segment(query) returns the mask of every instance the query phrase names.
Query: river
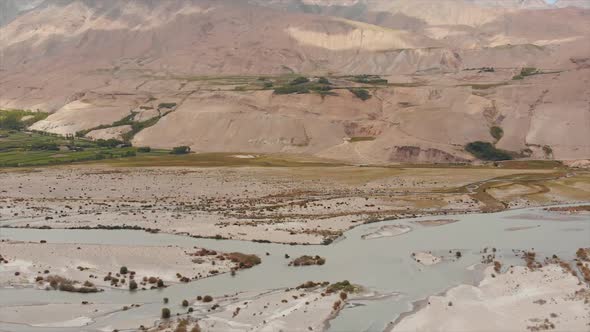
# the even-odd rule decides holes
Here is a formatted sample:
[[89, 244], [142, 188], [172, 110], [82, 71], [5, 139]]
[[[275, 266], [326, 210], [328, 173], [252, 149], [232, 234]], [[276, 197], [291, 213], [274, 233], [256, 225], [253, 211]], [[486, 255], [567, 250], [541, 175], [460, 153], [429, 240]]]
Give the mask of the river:
[[[328, 246], [298, 246], [227, 240], [200, 239], [167, 234], [152, 234], [140, 231], [0, 229], [0, 238], [27, 241], [46, 240], [51, 243], [97, 244], [148, 246], [163, 245], [197, 246], [228, 252], [235, 251], [258, 254], [263, 260], [262, 264], [248, 270], [239, 271], [234, 277], [227, 274], [157, 290], [134, 292], [122, 290], [108, 290], [101, 293], [83, 294], [37, 290], [32, 288], [0, 290], [0, 305], [56, 303], [77, 303], [91, 301], [127, 305], [131, 303], [143, 304], [140, 308], [115, 313], [98, 319], [84, 328], [39, 328], [23, 325], [0, 323], [0, 330], [13, 331], [100, 331], [122, 322], [152, 317], [156, 321], [162, 306], [162, 298], [168, 297], [171, 303], [179, 303], [183, 299], [206, 293], [216, 296], [244, 291], [263, 290], [296, 286], [308, 280], [333, 282], [347, 280], [383, 294], [397, 294], [377, 300], [352, 300], [330, 324], [330, 331], [383, 331], [386, 325], [411, 308], [413, 302], [444, 291], [453, 286], [463, 283], [472, 283], [478, 281], [478, 271], [468, 268], [481, 261], [481, 250], [485, 247], [496, 248], [498, 258], [505, 264], [522, 264], [522, 260], [514, 254], [513, 249], [528, 250], [534, 248], [539, 258], [556, 254], [561, 258], [572, 259], [577, 248], [590, 246], [590, 217], [552, 214], [540, 208], [532, 208], [489, 214], [474, 214], [443, 217], [459, 222], [433, 227], [422, 226], [414, 221], [438, 219], [434, 217], [389, 221], [363, 225], [346, 232], [343, 238]], [[449, 259], [432, 266], [423, 266], [414, 261], [410, 254], [421, 251], [431, 251], [453, 257], [456, 251], [463, 253], [460, 259]], [[326, 257], [326, 265], [300, 268], [288, 267], [284, 254], [294, 257], [306, 254]], [[413, 228], [410, 232], [396, 236], [365, 240], [360, 237], [386, 225], [403, 225]]]

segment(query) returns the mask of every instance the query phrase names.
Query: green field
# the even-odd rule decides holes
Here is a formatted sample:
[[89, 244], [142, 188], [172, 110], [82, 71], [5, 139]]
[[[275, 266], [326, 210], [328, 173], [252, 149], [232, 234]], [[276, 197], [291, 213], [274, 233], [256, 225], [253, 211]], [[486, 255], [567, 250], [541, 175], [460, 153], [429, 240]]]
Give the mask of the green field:
[[53, 165], [87, 161], [93, 161], [125, 157], [129, 158], [139, 155], [150, 155], [155, 156], [169, 153], [166, 151], [155, 151], [147, 153], [138, 153], [136, 148], [131, 147], [101, 146], [101, 143], [79, 138], [66, 138], [61, 136], [44, 134], [33, 132], [28, 132], [0, 129], [0, 167], [24, 167]]

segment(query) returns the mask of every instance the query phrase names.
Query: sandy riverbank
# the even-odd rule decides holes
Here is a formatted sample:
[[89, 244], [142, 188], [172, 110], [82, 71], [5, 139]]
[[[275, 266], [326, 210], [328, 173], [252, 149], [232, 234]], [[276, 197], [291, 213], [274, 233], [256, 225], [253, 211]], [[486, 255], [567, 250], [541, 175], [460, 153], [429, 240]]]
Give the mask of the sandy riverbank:
[[[174, 319], [160, 321], [157, 327], [148, 330], [162, 332], [175, 331], [179, 325], [185, 325], [189, 329], [197, 325], [203, 331], [223, 332], [232, 331], [323, 331], [327, 328], [330, 319], [335, 317], [351, 297], [362, 297], [361, 292], [346, 293], [341, 290], [330, 292], [330, 286], [325, 284], [309, 288], [301, 287], [265, 291], [261, 293], [249, 292], [236, 294], [219, 298], [214, 298], [212, 302], [206, 303], [197, 300], [190, 303], [193, 312]], [[173, 317], [177, 314], [173, 312]]]
[[[134, 273], [133, 279], [137, 282], [139, 290], [156, 287], [160, 279], [166, 285], [194, 280], [228, 272], [233, 268], [238, 268], [238, 264], [227, 258], [224, 253], [213, 253], [199, 248], [136, 246], [85, 245], [15, 242], [1, 242], [3, 259], [8, 262], [0, 264], [0, 287], [14, 287], [35, 285], [42, 288], [47, 287], [47, 278], [53, 276], [59, 276], [79, 283], [90, 282], [100, 289], [110, 287], [129, 289], [132, 272]], [[123, 266], [129, 271], [124, 274], [120, 273]], [[118, 283], [113, 284], [113, 279], [119, 279]]]
[[387, 330], [396, 332], [407, 331], [531, 331], [549, 330], [564, 331], [588, 331], [590, 319], [590, 288], [557, 264], [550, 264], [532, 272], [528, 267], [512, 267], [503, 273], [497, 273], [492, 266], [485, 270], [486, 276], [478, 286], [462, 285], [451, 289], [443, 295], [429, 297], [425, 304], [414, 313], [406, 316]]

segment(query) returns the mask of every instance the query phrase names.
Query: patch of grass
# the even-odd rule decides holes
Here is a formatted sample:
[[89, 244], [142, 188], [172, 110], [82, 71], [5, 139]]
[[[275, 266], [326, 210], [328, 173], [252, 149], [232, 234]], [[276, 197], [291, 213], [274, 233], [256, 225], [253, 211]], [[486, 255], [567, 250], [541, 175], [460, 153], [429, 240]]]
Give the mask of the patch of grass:
[[559, 161], [547, 160], [510, 160], [508, 161], [502, 161], [498, 163], [498, 166], [505, 168], [514, 169], [547, 169], [562, 168], [566, 167]]
[[309, 160], [294, 156], [272, 155], [259, 155], [254, 158], [236, 158], [235, 154], [227, 153], [195, 153], [183, 155], [172, 155], [165, 151], [153, 151], [149, 154], [141, 154], [133, 158], [128, 158], [105, 160], [100, 162], [114, 166], [127, 167], [180, 167], [184, 166], [205, 167], [240, 167], [244, 166], [255, 167], [329, 167], [342, 166], [342, 163], [325, 161], [313, 158]]
[[505, 151], [498, 149], [490, 143], [486, 142], [476, 141], [467, 144], [465, 150], [470, 153], [479, 159], [483, 160], [492, 161], [510, 160], [513, 159], [512, 155]]
[[350, 80], [357, 83], [376, 85], [386, 85], [388, 84], [388, 80], [384, 79], [377, 75], [358, 75], [350, 77]]
[[377, 137], [361, 136], [357, 136], [355, 137], [351, 137], [349, 140], [349, 142], [353, 143], [358, 142], [370, 141], [374, 141], [376, 138]]
[[492, 88], [508, 85], [507, 84], [506, 82], [501, 82], [497, 83], [490, 83], [470, 84], [462, 84], [457, 86], [468, 86], [475, 90], [486, 90]]

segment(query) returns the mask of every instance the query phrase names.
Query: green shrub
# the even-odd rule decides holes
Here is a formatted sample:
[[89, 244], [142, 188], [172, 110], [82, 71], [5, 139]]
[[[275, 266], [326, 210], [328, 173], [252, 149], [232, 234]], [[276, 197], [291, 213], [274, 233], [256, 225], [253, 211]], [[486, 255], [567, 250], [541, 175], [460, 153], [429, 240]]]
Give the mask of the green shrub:
[[172, 316], [171, 315], [170, 309], [166, 308], [163, 308], [161, 312], [161, 318], [164, 319], [168, 319]]
[[[19, 131], [22, 130], [36, 122], [45, 119], [50, 114], [43, 112], [34, 112], [30, 111], [20, 110], [12, 109], [14, 110], [0, 110], [0, 129], [13, 130]], [[27, 120], [23, 120], [24, 116], [29, 118]]]
[[100, 147], [113, 148], [121, 145], [121, 146], [125, 145], [125, 142], [115, 139], [110, 139], [106, 140], [102, 139], [100, 139], [96, 141], [96, 144]]
[[309, 88], [303, 85], [286, 85], [288, 86], [284, 86], [276, 87], [274, 90], [274, 94], [280, 94], [278, 95], [285, 94], [306, 94], [310, 92]]
[[172, 149], [171, 154], [179, 155], [186, 154], [190, 153], [191, 150], [190, 147], [186, 146], [177, 146]]
[[120, 274], [124, 275], [128, 273], [128, 268], [126, 266], [122, 266], [120, 269]]
[[304, 84], [309, 82], [309, 79], [305, 77], [300, 76], [300, 77], [295, 78], [294, 80], [289, 83], [292, 85], [297, 85]]
[[13, 130], [21, 130], [25, 128], [25, 124], [24, 123], [20, 121], [20, 116], [14, 113], [10, 113], [5, 115], [0, 118], [0, 128], [2, 129]]
[[511, 155], [507, 152], [496, 148], [490, 143], [486, 142], [477, 141], [469, 143], [466, 147], [466, 151], [470, 153], [479, 159], [484, 160], [494, 161], [509, 160], [513, 159]]
[[383, 80], [380, 76], [374, 75], [357, 75], [352, 78], [353, 83], [354, 82], [366, 84], [388, 84], [388, 80], [384, 79]]
[[502, 128], [497, 126], [494, 126], [490, 128], [490, 135], [498, 141], [503, 137], [504, 133], [503, 129]]
[[212, 296], [206, 295], [202, 298], [202, 302], [208, 303], [213, 301], [213, 300]]
[[334, 283], [328, 286], [326, 292], [329, 293], [342, 292], [351, 293], [355, 292], [359, 289], [358, 286], [351, 284], [348, 280], [344, 280], [344, 281]]
[[331, 83], [328, 79], [324, 77], [320, 77], [318, 80], [318, 83], [323, 84], [330, 85]]
[[352, 88], [348, 90], [355, 95], [358, 98], [364, 101], [365, 101], [371, 98], [372, 97], [368, 90], [357, 88]]
[[35, 142], [30, 146], [30, 150], [35, 151], [58, 151], [59, 147], [56, 143], [52, 142]]
[[135, 291], [138, 287], [138, 285], [136, 281], [134, 280], [130, 280], [129, 285], [129, 289], [133, 291], [134, 289]]
[[182, 301], [182, 306], [184, 307], [188, 307], [189, 305], [188, 299], [187, 301], [186, 299]]
[[541, 73], [541, 71], [533, 67], [525, 67], [527, 68], [522, 68], [520, 74], [514, 76], [513, 79], [514, 80], [521, 80], [528, 76], [536, 75]]
[[177, 106], [177, 104], [175, 103], [160, 103], [158, 106], [158, 108], [162, 109], [163, 108], [167, 109], [171, 109]]
[[137, 150], [137, 152], [143, 153], [147, 153], [151, 152], [151, 147], [139, 147]]

